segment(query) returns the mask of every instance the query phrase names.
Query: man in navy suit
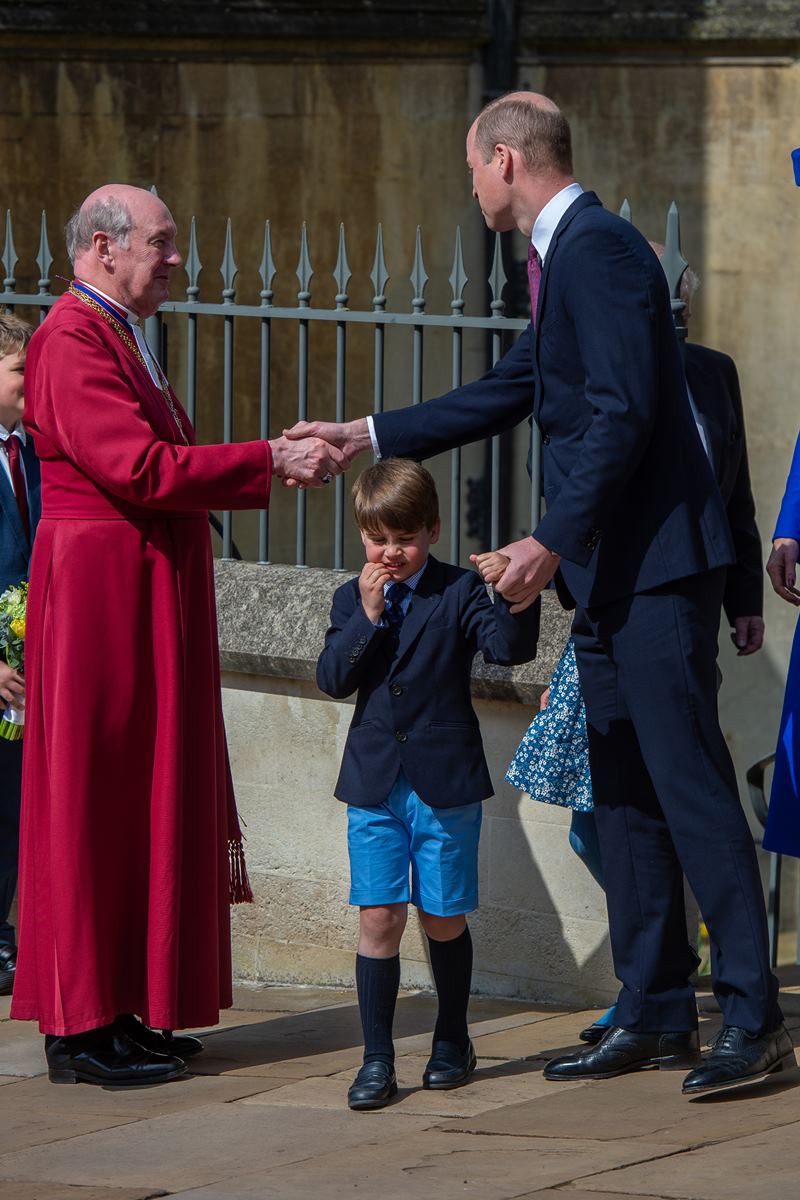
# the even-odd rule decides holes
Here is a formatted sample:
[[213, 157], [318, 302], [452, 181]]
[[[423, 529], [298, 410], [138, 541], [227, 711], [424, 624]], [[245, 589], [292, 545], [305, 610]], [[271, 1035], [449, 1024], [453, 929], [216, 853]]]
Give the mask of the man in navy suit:
[[[682, 1085], [688, 1095], [753, 1082], [794, 1063], [792, 1044], [783, 1024], [770, 964], [764, 904], [753, 840], [739, 802], [734, 770], [716, 714], [717, 638], [727, 569], [735, 557], [723, 503], [690, 410], [664, 273], [646, 240], [628, 223], [605, 211], [596, 195], [583, 191], [573, 176], [569, 125], [548, 98], [521, 92], [491, 102], [467, 134], [467, 155], [475, 195], [491, 230], [519, 229], [528, 239], [533, 323], [509, 353], [482, 379], [420, 406], [342, 425], [302, 423], [294, 434], [326, 436], [350, 457], [374, 444], [380, 454], [423, 457], [509, 429], [532, 414], [542, 433], [546, 512], [532, 535], [502, 549], [511, 560], [499, 588], [518, 610], [530, 604], [555, 575], [560, 594], [577, 603], [573, 634], [587, 715], [596, 818], [606, 875], [611, 943], [621, 988], [615, 1025], [595, 1047], [549, 1063], [544, 1073], [551, 1079], [604, 1078], [649, 1066], [695, 1066]], [[685, 871], [711, 934], [713, 979], [725, 1026], [701, 1066], [691, 974], [697, 959], [687, 944], [682, 880]]]
[[[0, 593], [27, 578], [33, 538], [40, 510], [39, 467], [31, 440], [22, 427], [24, 359], [32, 328], [13, 315], [0, 315]], [[11, 742], [0, 737], [0, 995], [12, 992], [16, 958], [15, 930], [8, 921], [17, 879], [22, 751], [22, 740]], [[24, 706], [24, 678], [0, 659], [0, 708]]]

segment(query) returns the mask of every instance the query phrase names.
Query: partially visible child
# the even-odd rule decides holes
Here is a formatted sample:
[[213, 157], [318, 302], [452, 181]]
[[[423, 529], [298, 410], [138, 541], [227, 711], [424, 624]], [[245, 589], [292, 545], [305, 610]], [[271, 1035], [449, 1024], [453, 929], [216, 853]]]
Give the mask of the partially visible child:
[[[34, 329], [15, 316], [0, 313], [0, 594], [27, 577], [38, 509], [39, 471], [31, 440], [22, 427], [24, 366], [27, 346]], [[9, 742], [0, 737], [0, 994], [11, 994], [16, 966], [16, 938], [9, 917], [17, 882], [22, 751], [22, 741]], [[24, 678], [0, 658], [0, 711], [9, 706], [24, 707]]]
[[364, 471], [353, 486], [355, 514], [368, 560], [361, 573], [334, 594], [330, 627], [316, 671], [319, 688], [336, 699], [358, 693], [335, 793], [348, 807], [348, 845], [351, 875], [350, 903], [361, 908], [356, 980], [364, 1038], [364, 1063], [347, 1093], [352, 1109], [381, 1108], [397, 1092], [392, 1026], [400, 979], [399, 950], [409, 901], [415, 905], [429, 942], [431, 964], [439, 1005], [430, 1058], [423, 1075], [423, 1087], [446, 1090], [467, 1083], [477, 1063], [466, 1023], [472, 970], [472, 943], [465, 915], [478, 907], [477, 863], [482, 801], [493, 793], [470, 689], [471, 662], [479, 650], [488, 662], [511, 664], [534, 659], [539, 628], [539, 603], [514, 616], [501, 596], [492, 604], [482, 580], [474, 572], [438, 562], [429, 551], [439, 538], [440, 522], [435, 484], [428, 470], [409, 460], [387, 458]]
[[[542, 695], [539, 712], [535, 715], [510, 764], [505, 779], [537, 801], [569, 808], [572, 814], [568, 839], [571, 847], [600, 887], [604, 889], [603, 869], [594, 814], [585, 712], [573, 643], [570, 637], [555, 669], [550, 685]], [[485, 581], [497, 584], [510, 560], [499, 552], [489, 552], [471, 557]], [[579, 1034], [581, 1040], [594, 1044], [614, 1025], [616, 1006], [612, 1006]]]

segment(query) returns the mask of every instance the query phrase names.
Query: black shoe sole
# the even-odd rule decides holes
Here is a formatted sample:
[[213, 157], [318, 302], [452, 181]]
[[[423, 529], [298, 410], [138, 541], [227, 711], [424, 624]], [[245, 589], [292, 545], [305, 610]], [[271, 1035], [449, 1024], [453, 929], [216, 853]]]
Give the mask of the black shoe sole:
[[186, 1066], [182, 1066], [156, 1077], [118, 1080], [99, 1078], [76, 1069], [66, 1068], [49, 1068], [48, 1075], [50, 1082], [56, 1084], [76, 1084], [81, 1082], [98, 1086], [126, 1088], [141, 1086], [153, 1086], [173, 1080], [187, 1074]]
[[374, 1099], [367, 1099], [352, 1101], [348, 1100], [348, 1106], [351, 1111], [362, 1111], [379, 1109], [387, 1105], [390, 1101], [398, 1092], [398, 1084], [395, 1082], [390, 1085], [387, 1095]]
[[797, 1069], [797, 1065], [794, 1052], [785, 1055], [770, 1067], [763, 1071], [756, 1074], [724, 1081], [719, 1083], [698, 1087], [682, 1087], [682, 1094], [689, 1096], [712, 1094], [766, 1082], [774, 1075], [782, 1071]]
[[642, 1070], [655, 1069], [671, 1071], [685, 1070], [689, 1071], [701, 1064], [702, 1058], [698, 1051], [697, 1056], [689, 1055], [679, 1055], [649, 1059], [627, 1065], [615, 1070], [600, 1072], [583, 1072], [570, 1075], [564, 1075], [556, 1073], [549, 1074], [546, 1068], [543, 1072], [543, 1077], [549, 1081], [560, 1082], [569, 1082], [586, 1080], [599, 1080], [618, 1077], [622, 1075]]

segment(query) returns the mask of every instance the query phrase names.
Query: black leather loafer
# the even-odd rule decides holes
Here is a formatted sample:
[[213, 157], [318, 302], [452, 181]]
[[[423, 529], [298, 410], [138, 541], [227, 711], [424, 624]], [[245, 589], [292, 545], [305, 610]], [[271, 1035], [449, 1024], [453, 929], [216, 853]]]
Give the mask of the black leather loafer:
[[666, 1069], [685, 1069], [701, 1062], [697, 1030], [675, 1032], [643, 1033], [628, 1031], [618, 1027], [609, 1028], [598, 1044], [577, 1054], [553, 1059], [544, 1067], [544, 1077], [549, 1080], [604, 1079], [651, 1067]]
[[442, 1041], [433, 1043], [431, 1056], [426, 1066], [423, 1076], [423, 1088], [434, 1090], [445, 1090], [459, 1087], [466, 1083], [476, 1068], [476, 1056], [472, 1042], [468, 1041], [466, 1048], [462, 1050], [454, 1043]]
[[126, 1035], [115, 1031], [113, 1025], [81, 1034], [61, 1037], [49, 1035], [44, 1039], [50, 1081], [54, 1083], [73, 1083], [84, 1082], [104, 1086], [138, 1086], [158, 1084], [177, 1078], [186, 1073], [186, 1065], [180, 1058], [148, 1052]]
[[16, 968], [17, 952], [16, 946], [4, 943], [0, 945], [0, 995], [12, 994]]
[[176, 1034], [168, 1030], [160, 1031], [146, 1026], [133, 1014], [122, 1014], [114, 1021], [114, 1029], [125, 1034], [149, 1052], [167, 1055], [184, 1059], [200, 1053], [203, 1049], [203, 1043], [192, 1035]]
[[743, 1028], [725, 1026], [711, 1045], [709, 1053], [701, 1065], [685, 1078], [682, 1089], [684, 1094], [691, 1095], [724, 1090], [760, 1082], [777, 1072], [794, 1068], [796, 1064], [792, 1040], [786, 1026], [782, 1025], [770, 1033], [759, 1037], [748, 1034]]
[[385, 1106], [398, 1091], [394, 1067], [385, 1061], [379, 1060], [363, 1064], [348, 1091], [348, 1106], [354, 1110], [378, 1109]]
[[594, 1045], [600, 1042], [605, 1034], [611, 1026], [594, 1023], [581, 1031], [578, 1036], [581, 1041]]

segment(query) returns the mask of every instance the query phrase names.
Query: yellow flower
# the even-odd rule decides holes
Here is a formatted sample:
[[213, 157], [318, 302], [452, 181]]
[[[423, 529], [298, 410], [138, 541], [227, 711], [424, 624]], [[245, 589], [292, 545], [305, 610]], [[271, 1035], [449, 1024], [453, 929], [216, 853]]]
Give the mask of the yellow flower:
[[24, 639], [26, 625], [24, 617], [13, 620], [10, 624], [10, 628], [14, 635], [20, 639]]

